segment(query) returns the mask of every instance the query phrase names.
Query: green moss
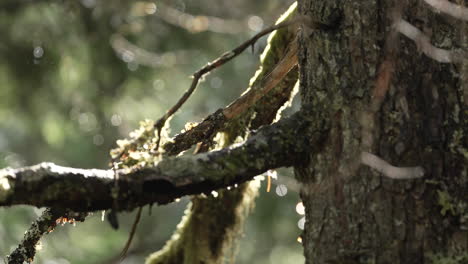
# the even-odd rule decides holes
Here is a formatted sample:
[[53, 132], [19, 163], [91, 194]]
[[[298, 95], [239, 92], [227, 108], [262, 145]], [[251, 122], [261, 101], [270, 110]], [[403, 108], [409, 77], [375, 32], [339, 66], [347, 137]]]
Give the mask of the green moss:
[[[131, 132], [128, 139], [117, 140], [118, 147], [110, 151], [111, 158], [115, 163], [111, 165], [117, 169], [136, 167], [146, 167], [153, 166], [157, 163], [162, 160], [162, 153], [164, 152], [161, 147], [168, 139], [167, 131], [167, 127], [161, 128], [160, 139], [158, 136], [154, 121], [150, 120], [145, 120], [140, 122], [139, 128]], [[159, 147], [157, 146], [159, 141]]]
[[452, 139], [449, 145], [450, 150], [452, 153], [459, 154], [463, 155], [463, 156], [467, 161], [468, 159], [468, 149], [465, 148], [463, 143], [465, 138], [462, 130], [457, 130], [453, 133], [452, 138]]
[[438, 190], [437, 192], [438, 196], [438, 204], [442, 207], [440, 211], [440, 212], [444, 217], [449, 211], [452, 215], [456, 215], [456, 208], [452, 202], [452, 198], [448, 192]]
[[444, 255], [439, 253], [440, 254], [430, 254], [426, 256], [429, 260], [431, 264], [467, 264], [468, 262], [468, 253], [466, 252], [459, 255], [447, 256]]

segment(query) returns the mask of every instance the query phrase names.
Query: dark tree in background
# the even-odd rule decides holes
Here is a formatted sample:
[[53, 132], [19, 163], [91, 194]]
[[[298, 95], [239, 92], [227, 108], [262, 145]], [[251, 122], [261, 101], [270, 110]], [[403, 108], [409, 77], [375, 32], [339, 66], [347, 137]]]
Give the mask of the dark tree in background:
[[[185, 195], [202, 194], [192, 197], [182, 222], [164, 248], [148, 257], [147, 263], [221, 263], [231, 261], [236, 253], [242, 258], [250, 249], [239, 247], [236, 242], [258, 191], [257, 181], [252, 177], [276, 168], [292, 166], [305, 210], [304, 230], [301, 236], [306, 263], [468, 263], [467, 160], [468, 40], [468, 10], [466, 1], [426, 0], [389, 1], [325, 0], [298, 1], [298, 9], [282, 19], [297, 22], [274, 33], [261, 59], [260, 69], [250, 83], [249, 90], [229, 105], [215, 112], [198, 125], [187, 125], [185, 131], [171, 139], [161, 138], [158, 123], [145, 122], [130, 141], [120, 141], [113, 164], [114, 170], [74, 170], [49, 164], [21, 169], [0, 170], [0, 205], [25, 204], [50, 207], [32, 227], [46, 232], [56, 221], [67, 222], [89, 217], [85, 212], [111, 209], [111, 218], [118, 212], [154, 203], [165, 204]], [[158, 60], [180, 63], [185, 58], [184, 54], [159, 55], [142, 50], [131, 42], [133, 37], [142, 44], [155, 41], [130, 34], [138, 27], [125, 13], [152, 12], [151, 5], [138, 6], [123, 2], [119, 8], [102, 5], [80, 9], [79, 16], [84, 22], [76, 30], [84, 33], [93, 49], [81, 72], [99, 76], [85, 86], [105, 94], [103, 101], [119, 95], [113, 87], [123, 87], [132, 81], [134, 89], [146, 84], [145, 77], [131, 78], [127, 75], [145, 63], [157, 64]], [[23, 86], [42, 82], [55, 86], [55, 82], [43, 72], [32, 71], [21, 74], [21, 68], [30, 69], [17, 56], [0, 50], [7, 60], [8, 78], [2, 83]], [[218, 27], [207, 26], [234, 22], [213, 17], [195, 18], [168, 7], [161, 14], [165, 21], [193, 31], [202, 29], [220, 31]], [[75, 113], [79, 125], [90, 131], [114, 111], [101, 110], [93, 117], [80, 110], [67, 109], [71, 116]], [[289, 99], [298, 78], [301, 109], [277, 122], [277, 114]], [[33, 101], [20, 105], [33, 108], [44, 101], [24, 89], [6, 111], [14, 112], [21, 99]], [[50, 125], [42, 130], [49, 144], [66, 139], [60, 128]], [[62, 100], [45, 99], [53, 102], [99, 105], [97, 101], [80, 101], [78, 88]], [[52, 71], [67, 60], [59, 49], [43, 71]], [[97, 129], [93, 142], [112, 144], [105, 132], [110, 126]], [[22, 39], [2, 25], [2, 30], [10, 32], [6, 47], [19, 45], [14, 39]], [[138, 106], [128, 97], [112, 107], [132, 108]], [[97, 65], [103, 60], [119, 66], [109, 72]], [[150, 106], [154, 97], [138, 94], [141, 105]], [[40, 125], [45, 115], [37, 111], [29, 123]], [[5, 5], [5, 10], [19, 12], [21, 4], [14, 2]], [[65, 153], [74, 153], [79, 146], [67, 145]], [[36, 44], [33, 55], [38, 59], [43, 51]], [[282, 228], [267, 225], [271, 233], [282, 232]], [[260, 254], [246, 262], [265, 261]], [[104, 36], [113, 49], [107, 47], [97, 36]], [[150, 74], [150, 68], [136, 71], [143, 76]], [[250, 18], [248, 25], [255, 26], [259, 18]], [[113, 115], [112, 124], [120, 122], [120, 115]], [[23, 47], [25, 60], [28, 54], [32, 48]], [[204, 93], [205, 104], [214, 97]], [[157, 43], [164, 46], [184, 45], [175, 43]], [[157, 113], [162, 113], [172, 105], [168, 103]], [[66, 34], [66, 28], [56, 27], [56, 31]], [[75, 9], [75, 4], [64, 2], [64, 6]], [[58, 118], [59, 114], [47, 113], [48, 118]], [[183, 24], [181, 17], [195, 19]], [[189, 54], [197, 61], [201, 60], [194, 52]], [[19, 247], [31, 248], [24, 240]], [[99, 17], [111, 23], [97, 23]], [[236, 70], [227, 68], [226, 77]], [[174, 156], [191, 147], [183, 156]], [[224, 28], [234, 31], [234, 23]], [[161, 79], [152, 83], [160, 88]], [[210, 80], [213, 87], [220, 83]], [[91, 92], [88, 99], [97, 98]], [[171, 14], [179, 18], [171, 21]], [[255, 241], [260, 245], [269, 241]], [[186, 105], [181, 114], [191, 107]], [[162, 93], [169, 88], [156, 90]], [[260, 203], [255, 210], [262, 210]]]

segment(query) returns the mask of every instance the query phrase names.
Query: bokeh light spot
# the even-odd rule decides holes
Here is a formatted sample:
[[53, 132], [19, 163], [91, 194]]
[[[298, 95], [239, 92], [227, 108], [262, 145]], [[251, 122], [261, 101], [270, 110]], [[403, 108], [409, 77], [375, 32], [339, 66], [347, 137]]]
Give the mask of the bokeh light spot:
[[165, 84], [164, 80], [158, 79], [157, 79], [153, 81], [153, 87], [156, 91], [160, 91], [164, 90], [165, 86]]
[[264, 24], [263, 19], [258, 16], [251, 16], [250, 18], [249, 16], [248, 23], [247, 21], [249, 29], [253, 31], [260, 31], [262, 29], [263, 25]]
[[96, 0], [81, 0], [81, 2], [83, 5], [84, 6], [87, 8], [91, 8], [95, 6], [96, 4]]
[[223, 80], [221, 78], [217, 77], [213, 77], [210, 82], [211, 87], [217, 89], [221, 87], [223, 83]]
[[296, 212], [300, 215], [304, 215], [305, 213], [305, 208], [302, 202], [299, 202], [296, 206]]
[[93, 143], [98, 146], [102, 145], [104, 141], [104, 137], [100, 134], [95, 134], [97, 135], [94, 135], [93, 139]]
[[275, 179], [275, 181], [278, 177], [277, 171], [275, 170], [268, 170], [267, 172], [267, 176], [273, 178], [271, 179]]
[[34, 46], [33, 54], [35, 58], [40, 58], [44, 55], [44, 51], [42, 47], [40, 46], [36, 46], [35, 48]]
[[93, 130], [96, 129], [97, 125], [97, 121], [95, 116], [94, 114], [90, 112], [85, 112], [87, 113], [82, 113], [79, 115], [78, 122], [82, 131], [86, 131], [88, 132]]
[[286, 195], [288, 191], [286, 186], [283, 184], [281, 184], [276, 187], [276, 194], [281, 197], [282, 197]]
[[117, 126], [121, 125], [122, 121], [122, 120], [121, 116], [117, 114], [113, 114], [111, 118], [111, 123], [113, 126]]
[[123, 61], [128, 63], [133, 61], [135, 58], [135, 57], [134, 53], [128, 50], [124, 50], [121, 55]]
[[154, 14], [157, 10], [157, 7], [155, 3], [146, 3], [145, 6], [145, 13], [149, 15], [150, 15]]
[[139, 65], [136, 63], [131, 62], [127, 63], [127, 68], [131, 71], [136, 71], [138, 69]]
[[171, 52], [167, 52], [169, 53], [165, 53], [162, 57], [162, 63], [164, 64], [168, 67], [173, 66], [176, 62], [176, 56]]
[[302, 230], [304, 229], [305, 223], [305, 217], [302, 217], [298, 222], [298, 227]]

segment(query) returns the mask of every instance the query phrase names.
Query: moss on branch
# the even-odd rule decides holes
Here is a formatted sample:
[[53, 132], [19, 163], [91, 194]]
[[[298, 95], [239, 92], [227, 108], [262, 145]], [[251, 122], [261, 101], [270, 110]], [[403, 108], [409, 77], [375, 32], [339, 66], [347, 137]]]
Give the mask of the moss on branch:
[[[305, 150], [317, 144], [322, 136], [320, 131], [312, 131], [306, 132], [313, 118], [311, 113], [301, 111], [290, 117], [272, 125], [260, 129], [255, 135], [245, 142], [237, 146], [217, 151], [190, 156], [170, 157], [164, 159], [153, 167], [119, 170], [119, 193], [117, 202], [121, 210], [130, 210], [143, 205], [153, 203], [166, 204], [181, 196], [202, 193], [208, 193], [214, 190], [241, 183], [250, 180], [255, 176], [273, 168], [290, 166], [299, 162]], [[109, 170], [86, 170], [62, 167], [49, 163], [43, 163], [35, 166], [18, 169], [6, 169], [0, 170], [0, 182], [4, 183], [0, 189], [0, 206], [5, 206], [17, 204], [27, 204], [40, 207], [44, 206], [64, 208], [68, 208], [77, 211], [92, 211], [113, 208], [112, 190], [113, 184], [113, 172]]]

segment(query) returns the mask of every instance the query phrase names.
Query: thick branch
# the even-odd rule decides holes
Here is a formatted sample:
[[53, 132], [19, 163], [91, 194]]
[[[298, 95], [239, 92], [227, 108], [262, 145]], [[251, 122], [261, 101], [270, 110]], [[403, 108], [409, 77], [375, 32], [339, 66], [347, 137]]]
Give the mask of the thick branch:
[[260, 129], [256, 135], [240, 145], [218, 151], [200, 154], [192, 156], [170, 157], [163, 160], [154, 167], [140, 169], [119, 171], [119, 194], [113, 197], [113, 172], [109, 170], [87, 170], [62, 167], [49, 163], [43, 163], [35, 166], [18, 169], [8, 169], [0, 170], [0, 206], [19, 204], [65, 208], [77, 211], [92, 211], [112, 208], [116, 196], [119, 209], [124, 210], [130, 210], [143, 205], [152, 203], [165, 204], [185, 195], [204, 193], [209, 193], [214, 190], [247, 181], [257, 175], [274, 168], [295, 165], [301, 158], [303, 153], [321, 140], [320, 132], [306, 131], [313, 119], [308, 116], [312, 115], [306, 111], [302, 111], [273, 125]]

